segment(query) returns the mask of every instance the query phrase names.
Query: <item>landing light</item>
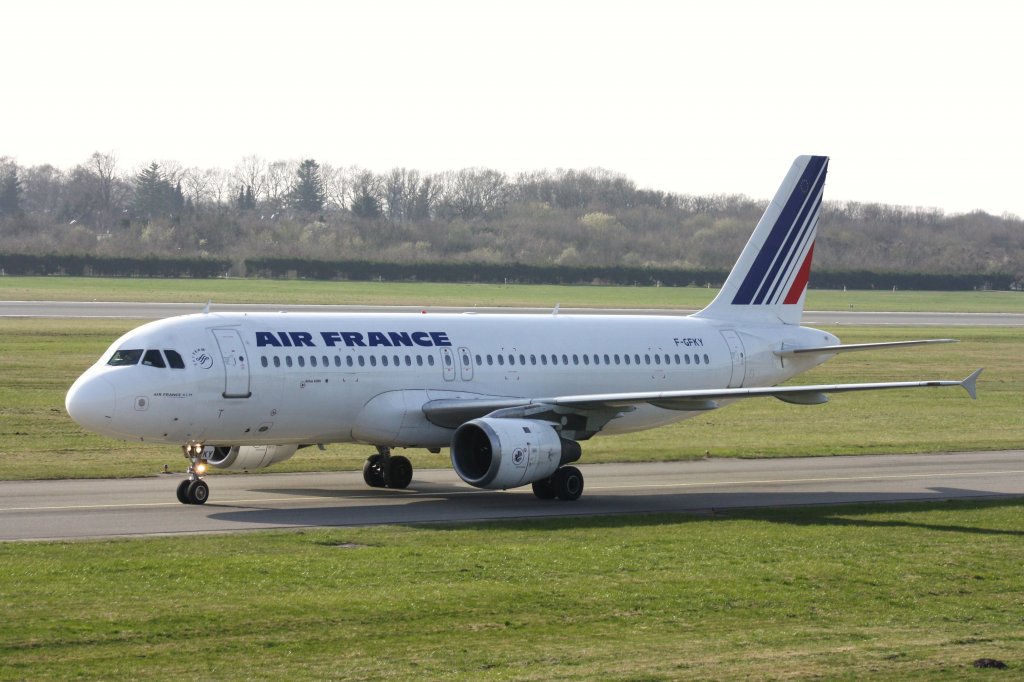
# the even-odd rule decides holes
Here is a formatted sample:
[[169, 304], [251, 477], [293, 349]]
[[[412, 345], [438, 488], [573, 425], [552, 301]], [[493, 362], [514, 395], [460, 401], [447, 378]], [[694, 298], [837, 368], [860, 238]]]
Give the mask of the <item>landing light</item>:
[[195, 468], [196, 473], [202, 475], [207, 471], [207, 463], [198, 463]]

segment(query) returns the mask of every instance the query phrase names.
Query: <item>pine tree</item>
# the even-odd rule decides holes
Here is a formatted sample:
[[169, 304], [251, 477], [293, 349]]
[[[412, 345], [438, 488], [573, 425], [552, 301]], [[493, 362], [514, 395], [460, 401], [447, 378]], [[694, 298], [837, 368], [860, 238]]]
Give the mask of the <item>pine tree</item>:
[[0, 215], [14, 215], [19, 212], [20, 206], [22, 189], [20, 180], [17, 174], [17, 168], [12, 165], [7, 170], [0, 179]]
[[326, 199], [324, 185], [319, 166], [313, 159], [307, 159], [301, 163], [296, 173], [296, 181], [292, 186], [288, 196], [288, 202], [291, 207], [308, 212], [317, 212], [322, 210]]

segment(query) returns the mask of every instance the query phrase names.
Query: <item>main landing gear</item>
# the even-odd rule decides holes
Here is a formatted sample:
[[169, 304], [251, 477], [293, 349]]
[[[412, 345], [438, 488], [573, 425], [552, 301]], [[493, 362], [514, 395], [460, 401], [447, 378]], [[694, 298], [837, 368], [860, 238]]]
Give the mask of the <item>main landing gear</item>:
[[408, 458], [400, 455], [394, 456], [390, 455], [390, 448], [383, 446], [377, 446], [377, 454], [370, 456], [365, 462], [363, 468], [363, 475], [365, 483], [370, 487], [403, 489], [408, 487], [412, 479], [413, 473], [413, 467]]
[[583, 474], [574, 466], [565, 466], [556, 470], [551, 477], [537, 481], [532, 484], [533, 492], [538, 499], [548, 500], [557, 498], [566, 501], [575, 501], [581, 496], [584, 486]]
[[177, 499], [184, 504], [195, 504], [200, 505], [205, 503], [209, 496], [209, 485], [201, 479], [207, 469], [207, 462], [202, 458], [203, 450], [203, 445], [199, 444], [183, 445], [184, 456], [191, 461], [187, 471], [189, 477], [177, 486]]

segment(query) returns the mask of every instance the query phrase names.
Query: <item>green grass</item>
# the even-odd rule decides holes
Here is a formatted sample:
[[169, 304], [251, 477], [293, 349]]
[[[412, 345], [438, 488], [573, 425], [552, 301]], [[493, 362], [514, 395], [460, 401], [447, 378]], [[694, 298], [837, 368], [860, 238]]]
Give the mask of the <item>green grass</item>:
[[[692, 309], [703, 307], [714, 297], [715, 290], [696, 287], [675, 288], [592, 286], [515, 285], [367, 282], [334, 282], [226, 279], [204, 280], [176, 279], [129, 279], [50, 277], [0, 277], [0, 300], [19, 300], [196, 302], [202, 304], [209, 300], [222, 303], [348, 304], [443, 306], [495, 306], [574, 307]], [[1024, 294], [1017, 292], [919, 292], [810, 290], [807, 306], [810, 310], [852, 310], [895, 312], [1024, 312]]]
[[[944, 336], [960, 337], [963, 343], [915, 349], [846, 354], [795, 380], [800, 383], [821, 383], [945, 378], [960, 379], [977, 367], [986, 367], [979, 383], [980, 400], [972, 403], [960, 389], [901, 391], [837, 395], [827, 406], [791, 406], [772, 399], [749, 400], [669, 427], [620, 436], [599, 436], [584, 444], [584, 462], [679, 460], [713, 456], [782, 456], [1014, 449], [1024, 444], [1024, 366], [1020, 361], [1021, 330], [1010, 328], [950, 329], [844, 328], [835, 331], [847, 342]], [[133, 321], [87, 319], [67, 320], [8, 318], [0, 323], [0, 479], [17, 479], [140, 476], [155, 474], [165, 462], [174, 470], [184, 470], [185, 461], [176, 447], [122, 442], [87, 433], [68, 418], [63, 407], [64, 393], [76, 377], [87, 368], [116, 337], [137, 323]], [[325, 453], [309, 447], [270, 471], [333, 471], [359, 468], [370, 450], [367, 446], [329, 445]], [[410, 451], [416, 467], [449, 467], [447, 455]]]
[[[678, 515], [568, 519], [424, 528], [380, 527], [95, 542], [0, 544], [0, 679], [321, 679], [470, 680], [885, 679], [918, 680], [1019, 679], [1024, 671], [1024, 515], [1019, 501], [969, 501], [945, 503], [747, 511], [712, 518]], [[975, 670], [970, 663], [983, 656], [1003, 660], [1009, 671]]]

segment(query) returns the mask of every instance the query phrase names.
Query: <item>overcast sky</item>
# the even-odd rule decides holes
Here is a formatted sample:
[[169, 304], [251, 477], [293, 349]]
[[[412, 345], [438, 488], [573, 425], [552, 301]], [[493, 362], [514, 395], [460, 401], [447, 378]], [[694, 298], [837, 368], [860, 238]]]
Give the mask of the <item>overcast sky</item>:
[[504, 1], [244, 2], [128, 2], [37, 0], [3, 4], [2, 21], [3, 104], [0, 108], [0, 156], [12, 156], [22, 165], [48, 163], [71, 168], [95, 151], [114, 152], [125, 170], [168, 158], [187, 166], [232, 168], [243, 156], [255, 154], [270, 160], [307, 158], [382, 171], [398, 166], [437, 171], [476, 166], [507, 171], [599, 166], [626, 174], [643, 187], [690, 194], [743, 193], [756, 198], [770, 198], [794, 156], [808, 152], [832, 156], [826, 198], [1024, 215], [1024, 2], [915, 1], [795, 2]]

